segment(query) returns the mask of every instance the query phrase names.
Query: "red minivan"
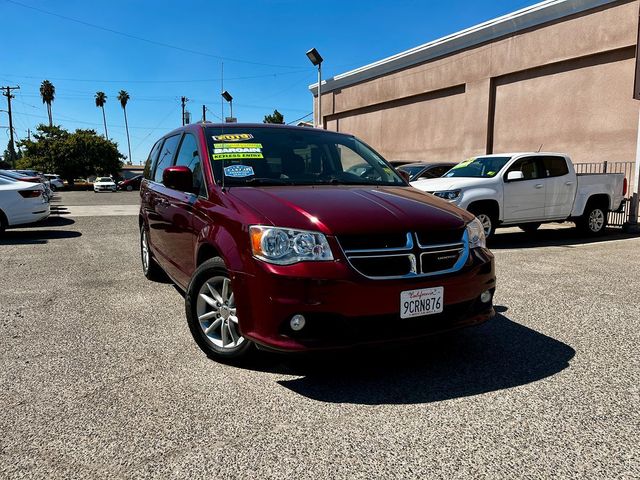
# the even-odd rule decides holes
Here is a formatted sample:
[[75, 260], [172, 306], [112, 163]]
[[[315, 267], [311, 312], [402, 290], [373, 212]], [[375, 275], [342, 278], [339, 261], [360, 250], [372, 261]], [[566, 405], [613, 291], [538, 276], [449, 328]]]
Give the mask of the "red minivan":
[[[492, 302], [496, 282], [493, 256], [487, 248], [482, 225], [471, 214], [429, 194], [414, 189], [377, 152], [353, 136], [313, 128], [260, 124], [219, 124], [203, 123], [184, 126], [162, 137], [151, 149], [141, 186], [140, 234], [143, 271], [149, 280], [166, 273], [185, 294], [187, 321], [196, 343], [212, 358], [230, 360], [244, 356], [255, 347], [281, 351], [299, 351], [347, 347], [359, 344], [406, 340], [483, 322], [494, 314]], [[364, 164], [371, 168], [355, 168]]]

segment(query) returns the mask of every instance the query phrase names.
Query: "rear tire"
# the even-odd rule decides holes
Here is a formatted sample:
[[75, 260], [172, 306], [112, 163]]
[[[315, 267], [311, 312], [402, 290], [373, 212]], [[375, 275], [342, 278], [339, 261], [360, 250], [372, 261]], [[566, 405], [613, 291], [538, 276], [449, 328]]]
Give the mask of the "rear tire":
[[130, 185], [129, 184], [126, 188], [127, 191], [132, 191], [133, 189], [134, 188]]
[[4, 214], [0, 209], [0, 235], [2, 235], [5, 231], [8, 226], [8, 223]]
[[143, 273], [148, 280], [153, 281], [161, 281], [165, 279], [165, 275], [164, 273], [153, 257], [149, 245], [147, 231], [143, 223], [140, 230], [140, 238], [141, 260]]
[[608, 209], [603, 202], [593, 201], [589, 201], [586, 206], [583, 215], [576, 220], [576, 225], [581, 232], [589, 236], [596, 236], [604, 234], [608, 220]]
[[239, 319], [236, 314], [236, 305], [230, 275], [222, 259], [215, 257], [204, 262], [196, 269], [189, 284], [185, 297], [185, 308], [188, 326], [196, 343], [207, 356], [218, 361], [235, 363], [246, 360], [255, 349], [255, 345], [240, 333]]
[[528, 223], [526, 224], [522, 224], [518, 225], [519, 228], [525, 232], [530, 233], [532, 233], [538, 230], [538, 229], [541, 225], [541, 223]]

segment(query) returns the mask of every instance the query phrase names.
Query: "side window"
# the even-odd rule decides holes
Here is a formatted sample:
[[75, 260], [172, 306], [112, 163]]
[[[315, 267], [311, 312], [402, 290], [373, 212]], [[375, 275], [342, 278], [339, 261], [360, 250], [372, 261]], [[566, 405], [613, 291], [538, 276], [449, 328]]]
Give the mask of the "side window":
[[180, 135], [179, 134], [167, 138], [162, 145], [154, 172], [153, 179], [155, 182], [162, 183], [162, 175], [165, 168], [171, 166], [178, 143], [180, 139]]
[[420, 175], [420, 178], [439, 178], [445, 173], [450, 170], [450, 168], [445, 166], [442, 166], [438, 167], [432, 168], [424, 172]]
[[566, 161], [564, 157], [548, 156], [550, 157], [543, 157], [542, 160], [547, 177], [555, 177], [567, 175], [569, 171]]
[[151, 150], [147, 160], [145, 164], [143, 175], [145, 179], [151, 179], [151, 173], [153, 172], [157, 158], [159, 149], [160, 149], [163, 140], [161, 139], [155, 143]]
[[[539, 160], [538, 162], [539, 157], [525, 157], [518, 160], [508, 169], [507, 174], [512, 171], [521, 171], [524, 176], [523, 180], [529, 180], [536, 179], [544, 177], [544, 174], [541, 172]], [[506, 179], [506, 173], [505, 176]]]
[[184, 137], [179, 150], [175, 165], [188, 167], [193, 172], [193, 192], [197, 192], [200, 196], [206, 196], [206, 189], [204, 183], [201, 161], [198, 149], [197, 141], [195, 136], [187, 133]]

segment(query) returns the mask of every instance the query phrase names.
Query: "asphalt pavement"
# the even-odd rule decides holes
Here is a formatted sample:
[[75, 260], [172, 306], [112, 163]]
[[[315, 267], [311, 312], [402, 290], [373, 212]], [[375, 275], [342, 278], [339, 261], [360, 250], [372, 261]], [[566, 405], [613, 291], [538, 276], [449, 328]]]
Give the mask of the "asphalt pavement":
[[[140, 269], [136, 209], [139, 193], [60, 192], [53, 204], [57, 213], [40, 226], [8, 231], [0, 243], [0, 478], [365, 478], [640, 478], [640, 369], [638, 351], [640, 336], [640, 239], [615, 234], [587, 243], [572, 229], [547, 226], [533, 236], [511, 229], [497, 235], [493, 244], [498, 272], [497, 317], [482, 326], [447, 334], [415, 345], [306, 356], [262, 355], [248, 369], [228, 366], [207, 359], [194, 344], [185, 321], [183, 296], [170, 284], [147, 282]], [[109, 205], [134, 212], [105, 216]], [[70, 207], [83, 207], [81, 216]]]

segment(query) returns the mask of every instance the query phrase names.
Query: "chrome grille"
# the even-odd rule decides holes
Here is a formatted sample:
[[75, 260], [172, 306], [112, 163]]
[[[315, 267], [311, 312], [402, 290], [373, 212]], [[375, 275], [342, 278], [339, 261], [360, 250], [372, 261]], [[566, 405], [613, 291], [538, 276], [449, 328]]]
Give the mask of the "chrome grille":
[[[376, 237], [356, 236], [337, 237], [347, 259], [352, 267], [365, 277], [373, 279], [390, 279], [433, 276], [454, 272], [460, 270], [467, 260], [469, 255], [469, 249], [466, 229], [426, 233], [408, 232], [404, 234], [386, 235]], [[398, 240], [404, 237], [404, 245]], [[437, 240], [443, 243], [432, 243]]]

